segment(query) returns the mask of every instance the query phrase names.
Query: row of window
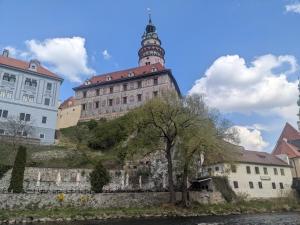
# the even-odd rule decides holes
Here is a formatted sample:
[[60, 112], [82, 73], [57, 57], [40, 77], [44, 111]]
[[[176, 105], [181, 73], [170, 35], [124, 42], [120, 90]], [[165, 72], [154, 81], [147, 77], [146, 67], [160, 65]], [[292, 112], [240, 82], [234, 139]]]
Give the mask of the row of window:
[[[117, 99], [108, 99], [107, 104], [109, 106], [111, 106], [120, 104], [120, 98], [115, 98]], [[128, 97], [126, 96], [124, 97], [122, 97], [122, 104], [127, 104], [128, 102]], [[95, 101], [94, 104], [94, 108], [96, 109], [100, 107], [100, 101]], [[142, 94], [137, 94], [137, 102], [142, 102]], [[154, 91], [153, 93], [153, 97], [157, 97], [158, 95], [158, 91]], [[134, 96], [130, 96], [129, 100], [130, 102], [134, 102]], [[102, 103], [102, 107], [105, 107], [106, 105], [106, 100], [103, 100]], [[82, 104], [82, 109], [83, 111], [86, 110], [86, 104]]]
[[[239, 188], [239, 184], [238, 181], [233, 181], [233, 186], [236, 190], [237, 189]], [[249, 181], [249, 187], [250, 189], [254, 189], [255, 187], [254, 188], [254, 183], [251, 181]], [[262, 182], [258, 182], [257, 185], [258, 183], [258, 188], [261, 189], [263, 189], [263, 185]], [[270, 184], [272, 185], [272, 189], [276, 189], [276, 184], [277, 183], [273, 182]], [[279, 183], [279, 188], [282, 189], [284, 189], [284, 186], [282, 182]]]
[[[260, 171], [260, 167], [256, 166], [255, 165], [254, 170], [255, 174], [259, 174], [261, 173]], [[251, 174], [252, 173], [251, 170], [251, 166], [246, 166], [246, 172], [247, 174]], [[268, 169], [267, 167], [263, 167], [263, 173], [264, 175], [268, 175], [269, 174]], [[236, 173], [237, 171], [237, 169], [235, 165], [232, 165], [231, 168], [231, 172]], [[278, 175], [279, 174], [278, 172], [278, 168], [273, 168], [273, 171], [274, 175]], [[285, 172], [283, 168], [280, 168], [280, 172], [281, 176], [284, 176], [285, 174]], [[217, 171], [220, 169], [216, 167], [215, 166], [215, 170]]]
[[[17, 132], [17, 135], [25, 137], [29, 136], [28, 135], [26, 131], [22, 131], [24, 132]], [[40, 133], [39, 135], [40, 139], [44, 139], [45, 138], [45, 134], [44, 133]], [[0, 135], [5, 135], [5, 130], [4, 129], [0, 129]]]
[[[24, 113], [20, 113], [19, 119], [22, 121], [30, 121], [31, 119], [31, 114]], [[42, 116], [42, 118], [41, 122], [44, 124], [48, 123], [47, 122], [47, 117], [46, 116]]]
[[[126, 83], [122, 85], [122, 89], [123, 91], [127, 91], [129, 90], [128, 85], [128, 83]], [[111, 94], [115, 92], [114, 87], [115, 86], [110, 86], [108, 90], [109, 90], [108, 93]], [[142, 81], [137, 81], [137, 87], [138, 89], [142, 88]], [[153, 78], [153, 85], [158, 85], [158, 78], [156, 77], [157, 78]], [[96, 96], [99, 96], [100, 94], [100, 89], [96, 89], [95, 92]], [[83, 98], [86, 98], [87, 96], [87, 91], [83, 91]], [[130, 83], [130, 89], [134, 89], [134, 83]]]
[[0, 90], [0, 98], [3, 98], [12, 99], [13, 93], [12, 91], [6, 90]]
[[[3, 78], [3, 80], [11, 83], [15, 83], [16, 81], [16, 76], [11, 74], [5, 73], [4, 74], [2, 80]], [[35, 88], [37, 87], [37, 81], [36, 79], [26, 78], [25, 81], [25, 86]], [[47, 83], [46, 88], [47, 91], [51, 91], [52, 89], [52, 83]]]

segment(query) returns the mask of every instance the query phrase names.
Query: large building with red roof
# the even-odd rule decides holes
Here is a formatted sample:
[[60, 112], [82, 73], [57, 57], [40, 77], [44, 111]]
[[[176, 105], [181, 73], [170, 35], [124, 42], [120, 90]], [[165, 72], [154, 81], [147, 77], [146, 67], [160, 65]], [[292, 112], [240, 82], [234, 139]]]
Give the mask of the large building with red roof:
[[160, 95], [164, 92], [171, 90], [176, 91], [180, 96], [180, 91], [176, 81], [172, 74], [171, 70], [165, 67], [164, 50], [161, 46], [161, 42], [156, 32], [156, 27], [152, 24], [151, 17], [142, 38], [141, 47], [138, 53], [139, 59], [139, 66], [137, 67], [95, 76], [88, 80], [83, 84], [77, 87], [73, 88], [75, 92], [75, 97], [77, 104], [81, 105], [81, 112], [80, 121], [86, 121], [91, 119], [112, 118], [120, 116], [132, 109], [139, 106], [148, 100], [152, 98]]
[[286, 123], [284, 128], [280, 136], [272, 153], [273, 155], [282, 156], [288, 156], [290, 163], [293, 168], [292, 169], [292, 174], [294, 178], [299, 178], [300, 176], [300, 134], [298, 130], [288, 123]]
[[35, 60], [28, 62], [20, 60], [10, 57], [8, 50], [4, 50], [0, 58], [0, 132], [1, 138], [15, 136], [22, 138], [20, 139], [30, 138], [34, 139], [44, 144], [53, 144], [54, 140], [56, 125], [57, 111], [60, 87], [63, 79], [58, 76], [41, 65], [39, 61]]

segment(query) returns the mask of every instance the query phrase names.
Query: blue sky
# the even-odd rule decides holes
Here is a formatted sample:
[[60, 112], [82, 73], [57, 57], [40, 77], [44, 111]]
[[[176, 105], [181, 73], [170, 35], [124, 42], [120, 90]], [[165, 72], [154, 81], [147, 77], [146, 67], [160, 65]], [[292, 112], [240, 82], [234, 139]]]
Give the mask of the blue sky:
[[[218, 108], [240, 129], [242, 142], [247, 148], [271, 151], [286, 120], [295, 126], [297, 109], [296, 104], [297, 96], [296, 81], [299, 74], [300, 40], [300, 3], [296, 1], [282, 0], [263, 1], [259, 0], [244, 1], [232, 0], [192, 0], [188, 1], [170, 0], [109, 0], [105, 1], [61, 0], [29, 0], [25, 1], [7, 0], [0, 0], [0, 48], [10, 48], [15, 57], [27, 59], [31, 57], [37, 58], [46, 66], [65, 78], [61, 93], [61, 101], [73, 94], [72, 87], [79, 84], [70, 80], [84, 80], [92, 75], [124, 69], [137, 66], [138, 59], [137, 52], [140, 46], [141, 36], [147, 23], [147, 8], [151, 8], [153, 20], [166, 53], [166, 67], [171, 68], [182, 92], [187, 95], [189, 91], [206, 94], [210, 105]], [[76, 46], [79, 50], [75, 53], [71, 50]]]

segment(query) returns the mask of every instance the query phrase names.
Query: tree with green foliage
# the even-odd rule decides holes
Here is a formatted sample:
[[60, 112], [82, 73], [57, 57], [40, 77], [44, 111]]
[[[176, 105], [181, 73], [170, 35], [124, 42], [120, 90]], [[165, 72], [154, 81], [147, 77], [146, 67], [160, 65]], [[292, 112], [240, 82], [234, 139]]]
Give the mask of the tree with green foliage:
[[91, 171], [90, 177], [91, 189], [96, 193], [101, 193], [104, 185], [108, 184], [110, 180], [110, 176], [108, 171], [107, 170], [100, 161], [96, 164], [96, 165], [92, 172]]
[[19, 193], [23, 192], [23, 188], [24, 174], [26, 163], [27, 152], [26, 147], [23, 146], [19, 146], [15, 160], [11, 176], [10, 185], [8, 189], [9, 192], [18, 193]]
[[231, 146], [226, 141], [238, 142], [237, 136], [235, 130], [231, 129], [231, 126], [229, 122], [221, 118], [220, 114], [215, 111], [208, 108], [205, 103], [202, 96], [198, 95], [191, 95], [181, 100], [184, 102], [183, 106], [186, 112], [186, 116], [191, 118], [193, 122], [190, 126], [179, 134], [180, 140], [178, 147], [178, 160], [182, 167], [182, 202], [184, 206], [189, 206], [188, 195], [188, 178], [196, 168], [200, 168], [198, 166], [201, 156], [210, 161], [223, 159], [229, 160], [235, 154], [230, 154]]
[[167, 161], [168, 181], [168, 186], [170, 194], [170, 203], [174, 204], [176, 200], [175, 195], [175, 191], [173, 177], [173, 159], [175, 148], [178, 143], [180, 134], [194, 123], [194, 118], [189, 116], [184, 107], [181, 98], [174, 92], [168, 92], [151, 100], [147, 103], [139, 108], [133, 113], [135, 125], [137, 129], [136, 134], [132, 139], [131, 146], [136, 144], [137, 148], [145, 148], [145, 146], [149, 146], [147, 149], [151, 151], [156, 151], [161, 148], [165, 153]]

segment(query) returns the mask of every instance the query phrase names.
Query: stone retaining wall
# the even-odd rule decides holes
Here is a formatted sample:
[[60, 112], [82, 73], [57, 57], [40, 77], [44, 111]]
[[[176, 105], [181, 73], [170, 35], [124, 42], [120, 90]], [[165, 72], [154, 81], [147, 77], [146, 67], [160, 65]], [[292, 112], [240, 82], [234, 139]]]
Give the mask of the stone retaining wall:
[[[92, 208], [104, 208], [141, 207], [154, 206], [168, 203], [169, 197], [169, 192], [144, 192], [142, 193], [112, 193], [90, 194], [28, 194], [30, 193], [22, 194], [0, 194], [0, 209], [28, 209], [49, 208], [65, 206], [83, 207]], [[210, 192], [197, 192], [199, 193], [190, 192], [190, 200], [202, 203], [218, 203], [218, 198], [216, 198], [214, 193]], [[176, 200], [181, 201], [181, 193], [177, 192], [176, 195]]]

